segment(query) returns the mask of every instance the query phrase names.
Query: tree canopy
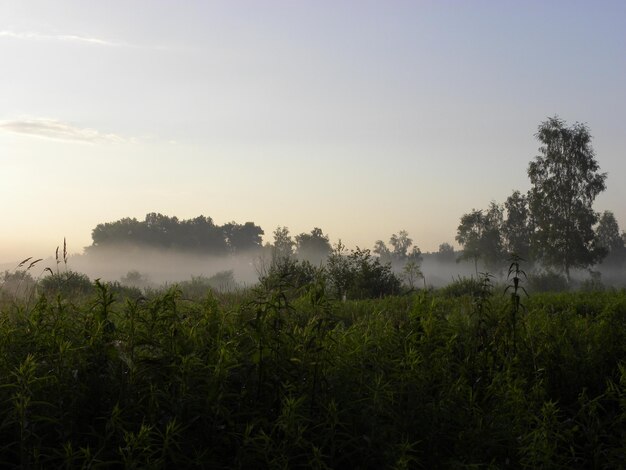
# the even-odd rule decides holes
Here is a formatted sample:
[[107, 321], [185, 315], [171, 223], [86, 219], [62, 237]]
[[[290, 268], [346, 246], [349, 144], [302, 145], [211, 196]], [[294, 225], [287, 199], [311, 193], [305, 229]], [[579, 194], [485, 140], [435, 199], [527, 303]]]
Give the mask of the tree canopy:
[[306, 260], [314, 264], [318, 264], [325, 260], [330, 255], [332, 248], [328, 236], [323, 233], [322, 229], [316, 227], [311, 230], [311, 233], [301, 233], [295, 237], [296, 248], [296, 252], [299, 259]]
[[[492, 202], [487, 211], [474, 209], [461, 217], [456, 239], [463, 247], [462, 259], [472, 259], [477, 266], [480, 259], [489, 269], [505, 258], [514, 254], [529, 262], [539, 262], [543, 267], [555, 269], [564, 274], [569, 282], [571, 269], [588, 267], [601, 261], [608, 251], [613, 250], [614, 258], [619, 258], [623, 245], [616, 222], [612, 213], [606, 211], [601, 220], [592, 207], [595, 199], [605, 188], [606, 173], [600, 173], [591, 142], [591, 135], [586, 125], [578, 123], [570, 126], [556, 116], [540, 124], [536, 136], [541, 144], [539, 155], [528, 165], [528, 175], [532, 186], [527, 195], [515, 190], [502, 206]], [[600, 224], [597, 230], [593, 228], [600, 219]]]
[[455, 261], [456, 257], [454, 247], [450, 244], [446, 242], [439, 245], [438, 250], [436, 254], [439, 261], [443, 263], [450, 263]]
[[600, 217], [596, 231], [597, 241], [597, 245], [607, 252], [607, 256], [601, 263], [606, 266], [620, 267], [626, 258], [626, 250], [624, 240], [620, 234], [619, 226], [613, 212], [609, 211], [604, 211]]
[[478, 261], [481, 260], [489, 267], [496, 267], [503, 257], [503, 250], [501, 234], [500, 230], [503, 222], [503, 208], [493, 201], [487, 211], [473, 209], [470, 213], [464, 214], [458, 227], [457, 232], [456, 241], [464, 247], [460, 259], [473, 260], [477, 274], [478, 272]]
[[594, 200], [605, 188], [606, 173], [599, 173], [599, 167], [591, 143], [590, 131], [586, 125], [578, 123], [568, 127], [565, 122], [556, 116], [540, 124], [536, 137], [542, 145], [539, 149], [540, 154], [529, 164], [528, 173], [532, 186], [529, 195], [529, 204], [534, 226], [532, 242], [536, 256], [546, 265], [554, 267], [565, 273], [569, 281], [571, 268], [584, 268], [602, 260], [605, 250], [597, 246], [593, 227], [599, 218], [592, 208]]
[[227, 223], [222, 226], [216, 225], [210, 217], [200, 216], [186, 220], [180, 220], [176, 217], [171, 217], [158, 213], [149, 213], [142, 222], [134, 218], [124, 218], [117, 221], [99, 224], [92, 231], [92, 244], [88, 251], [96, 251], [101, 248], [119, 246], [127, 246], [150, 247], [162, 249], [176, 249], [214, 255], [224, 255], [230, 253], [239, 253], [260, 248], [262, 241], [263, 230], [252, 222], [247, 222], [243, 225], [232, 222]]
[[273, 257], [276, 259], [290, 258], [293, 255], [295, 243], [292, 238], [287, 227], [278, 226], [273, 233], [274, 237], [273, 252]]
[[528, 203], [528, 197], [519, 191], [515, 191], [507, 199], [504, 204], [506, 211], [506, 217], [503, 221], [502, 226], [502, 233], [504, 249], [508, 255], [516, 255], [527, 261], [530, 261], [530, 244], [532, 233], [532, 227]]

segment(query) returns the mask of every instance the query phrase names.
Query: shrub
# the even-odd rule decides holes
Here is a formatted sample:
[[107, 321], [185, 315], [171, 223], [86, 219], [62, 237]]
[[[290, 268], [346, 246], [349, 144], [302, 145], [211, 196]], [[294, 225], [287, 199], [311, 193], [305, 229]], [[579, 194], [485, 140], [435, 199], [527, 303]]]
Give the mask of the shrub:
[[259, 283], [266, 287], [272, 288], [279, 287], [289, 290], [298, 290], [312, 283], [320, 273], [320, 269], [313, 266], [309, 261], [303, 260], [298, 260], [291, 257], [284, 256], [275, 258], [266, 272], [259, 276]]
[[392, 271], [390, 264], [382, 264], [378, 258], [371, 255], [370, 250], [362, 250], [358, 247], [347, 255], [343, 253], [343, 246], [339, 245], [333, 254], [329, 257], [326, 267], [328, 279], [337, 296], [354, 299], [375, 298], [394, 294], [400, 292], [401, 281]]
[[61, 295], [65, 297], [80, 296], [89, 295], [92, 291], [92, 283], [87, 275], [72, 270], [68, 270], [47, 276], [39, 281], [39, 285], [45, 295]]

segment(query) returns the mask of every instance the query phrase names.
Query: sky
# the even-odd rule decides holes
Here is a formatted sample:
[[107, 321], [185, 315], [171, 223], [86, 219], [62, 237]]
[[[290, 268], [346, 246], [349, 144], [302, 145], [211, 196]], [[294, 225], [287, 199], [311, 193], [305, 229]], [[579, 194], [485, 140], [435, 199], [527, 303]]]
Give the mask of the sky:
[[600, 170], [608, 173], [607, 190], [596, 199], [595, 209], [613, 211], [621, 227], [626, 229], [626, 116], [626, 2], [618, 1], [310, 1], [170, 1], [160, 0], [58, 1], [0, 0], [0, 195], [3, 215], [0, 231], [0, 262], [50, 256], [66, 237], [70, 253], [79, 253], [91, 243], [91, 231], [97, 224], [157, 212], [183, 219], [205, 214], [217, 223], [253, 221], [264, 229], [267, 242], [276, 226], [287, 226], [293, 235], [319, 227], [335, 242], [368, 248], [404, 228], [422, 251], [434, 251], [443, 242], [453, 243], [460, 217], [472, 209], [486, 208], [491, 201], [502, 202], [516, 189], [528, 191], [527, 166], [538, 153], [537, 126], [551, 116], [589, 125]]

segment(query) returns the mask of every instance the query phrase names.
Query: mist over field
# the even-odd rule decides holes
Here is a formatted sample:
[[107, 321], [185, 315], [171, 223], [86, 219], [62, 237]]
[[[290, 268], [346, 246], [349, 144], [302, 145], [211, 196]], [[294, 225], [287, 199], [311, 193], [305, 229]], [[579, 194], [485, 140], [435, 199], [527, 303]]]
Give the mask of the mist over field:
[[118, 281], [132, 271], [137, 271], [151, 283], [157, 285], [188, 280], [193, 276], [204, 276], [209, 277], [224, 271], [232, 271], [235, 278], [240, 285], [250, 285], [255, 283], [258, 278], [258, 271], [263, 259], [260, 255], [255, 257], [244, 253], [231, 256], [216, 256], [197, 254], [173, 250], [160, 250], [155, 248], [137, 247], [132, 248], [124, 247], [107, 247], [97, 252], [71, 256], [67, 261], [70, 268], [86, 274], [92, 279], [99, 278], [108, 281]]
[[626, 42], [626, 0], [440, 1], [320, 0], [316, 1], [0, 0], [0, 202], [0, 470], [125, 468], [132, 469], [597, 469], [626, 468]]
[[[267, 274], [275, 261], [272, 246], [236, 255], [213, 256], [187, 252], [180, 250], [120, 245], [81, 254], [68, 255], [65, 263], [62, 258], [48, 257], [39, 262], [29, 270], [34, 279], [42, 279], [48, 276], [69, 271], [85, 274], [93, 281], [97, 279], [108, 282], [117, 282], [142, 289], [151, 288], [160, 288], [196, 278], [212, 279], [211, 286], [218, 291], [224, 291], [252, 287], [258, 284], [259, 278]], [[453, 257], [442, 258], [439, 253], [422, 253], [419, 268], [421, 275], [415, 283], [414, 289], [441, 288], [464, 279], [477, 279], [486, 273], [490, 274], [493, 284], [504, 284], [508, 282], [507, 278], [509, 262], [503, 259], [500, 265], [487, 267], [480, 261], [476, 267], [471, 260], [461, 260], [462, 252], [456, 252]], [[593, 266], [591, 270], [581, 269], [572, 271], [573, 286], [577, 286], [594, 276], [606, 287], [626, 288], [626, 274], [623, 267], [605, 263]], [[0, 272], [13, 273], [24, 269], [32, 260], [16, 270], [18, 262], [0, 264]], [[531, 279], [539, 273], [545, 272], [545, 267], [521, 264]], [[391, 270], [407, 285], [402, 265], [395, 264]], [[326, 266], [327, 260], [320, 259], [314, 266], [320, 268]]]
[[[186, 252], [145, 247], [126, 247], [108, 247], [95, 253], [69, 255], [65, 264], [61, 259], [58, 264], [54, 256], [45, 258], [29, 271], [35, 278], [49, 276], [48, 268], [54, 273], [69, 270], [87, 275], [92, 280], [98, 279], [110, 282], [120, 281], [124, 284], [135, 285], [142, 288], [149, 287], [154, 288], [189, 280], [193, 277], [210, 277], [230, 271], [237, 285], [222, 286], [226, 289], [251, 286], [257, 282], [259, 274], [267, 263], [267, 259], [259, 254], [255, 256], [243, 254], [236, 256], [217, 256], [193, 254]], [[0, 270], [13, 272], [18, 262], [1, 264]]]
[[[150, 248], [119, 248], [111, 247], [96, 254], [73, 255], [68, 258], [68, 268], [86, 274], [92, 279], [99, 278], [106, 281], [119, 281], [131, 271], [137, 271], [153, 285], [168, 284], [188, 280], [193, 276], [201, 276], [210, 277], [225, 271], [232, 271], [236, 282], [242, 286], [250, 286], [256, 284], [260, 275], [269, 268], [272, 261], [271, 253], [250, 253], [233, 256], [223, 256], [219, 257]], [[449, 263], [438, 261], [435, 256], [426, 256], [421, 266], [426, 286], [441, 287], [460, 277], [475, 275], [474, 266], [469, 262]], [[57, 265], [53, 258], [42, 261], [42, 267], [49, 266], [53, 268]], [[423, 287], [422, 281], [418, 287]]]
[[[138, 272], [149, 285], [156, 286], [184, 281], [196, 276], [210, 277], [226, 271], [232, 271], [235, 280], [240, 287], [256, 285], [259, 275], [267, 271], [272, 262], [271, 248], [237, 255], [215, 256], [180, 251], [143, 247], [113, 246], [91, 253], [69, 255], [66, 264], [61, 260], [58, 265], [54, 256], [44, 259], [32, 269], [31, 274], [46, 276], [45, 268], [50, 268], [54, 273], [58, 268], [61, 272], [66, 269], [86, 274], [92, 280], [98, 279], [111, 282], [122, 280], [130, 272]], [[441, 262], [436, 255], [425, 254], [421, 267], [424, 277], [417, 287], [422, 288], [424, 281], [427, 286], [441, 287], [460, 277], [475, 275], [474, 265], [467, 262]], [[0, 271], [13, 271], [19, 261], [0, 265]], [[316, 266], [322, 266], [321, 262]]]

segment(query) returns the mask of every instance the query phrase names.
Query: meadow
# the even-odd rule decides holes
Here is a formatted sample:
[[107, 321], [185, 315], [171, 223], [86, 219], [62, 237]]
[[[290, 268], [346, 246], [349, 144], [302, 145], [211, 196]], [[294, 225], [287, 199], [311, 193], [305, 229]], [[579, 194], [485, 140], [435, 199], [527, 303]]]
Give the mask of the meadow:
[[208, 290], [191, 292], [177, 286], [147, 294], [115, 284], [94, 282], [88, 290], [79, 292], [58, 288], [24, 297], [5, 295], [0, 306], [0, 464], [4, 468], [315, 468], [319, 469], [506, 468], [621, 468], [626, 460], [626, 291], [620, 290], [531, 294], [528, 298], [519, 287], [493, 286], [487, 276], [477, 286], [460, 279], [446, 289], [415, 291], [373, 299], [343, 300], [333, 295], [322, 275], [296, 287], [290, 278], [278, 275], [264, 277], [256, 287], [227, 293]]

